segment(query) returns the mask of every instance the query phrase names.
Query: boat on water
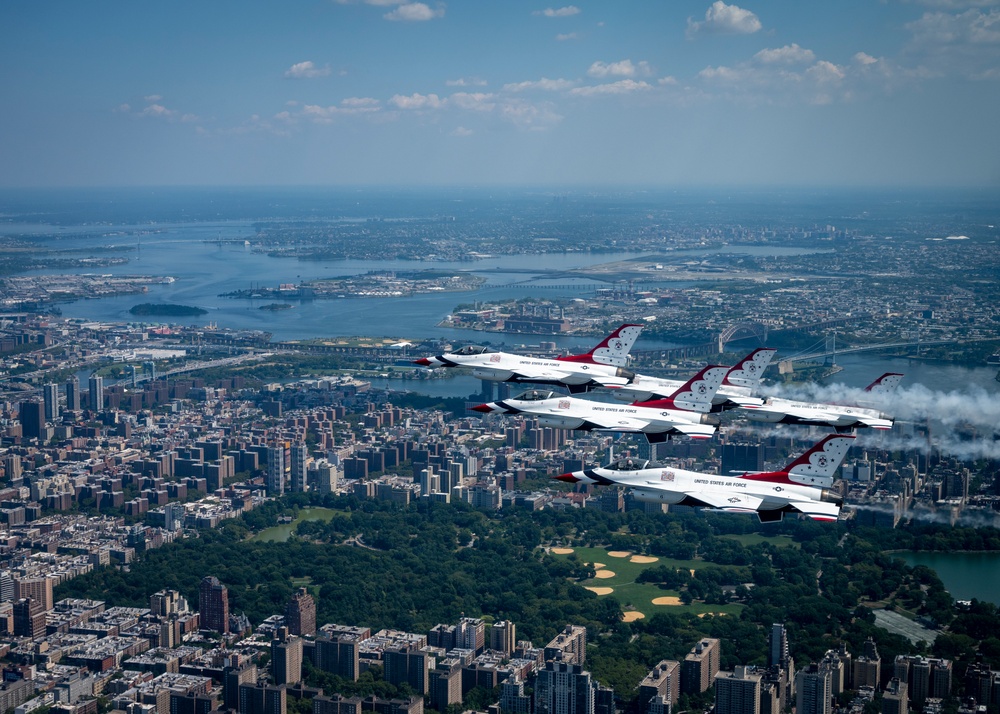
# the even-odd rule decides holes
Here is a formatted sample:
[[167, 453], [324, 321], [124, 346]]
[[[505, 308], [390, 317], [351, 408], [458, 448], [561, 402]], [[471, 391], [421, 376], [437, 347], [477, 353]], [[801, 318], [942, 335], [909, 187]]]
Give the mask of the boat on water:
[[1000, 365], [1000, 353], [995, 353], [988, 357], [987, 358], [986, 363], [989, 365]]

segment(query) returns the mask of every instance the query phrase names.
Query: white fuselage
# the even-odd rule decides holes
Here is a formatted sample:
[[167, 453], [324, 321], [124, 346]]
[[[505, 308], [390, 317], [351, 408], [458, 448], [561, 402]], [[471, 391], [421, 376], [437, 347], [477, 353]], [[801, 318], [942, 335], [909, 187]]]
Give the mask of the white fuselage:
[[499, 413], [524, 413], [536, 417], [541, 425], [570, 429], [622, 431], [654, 433], [674, 431], [680, 423], [687, 430], [694, 428], [694, 436], [711, 436], [715, 430], [712, 419], [701, 413], [667, 408], [658, 408], [598, 402], [566, 396], [537, 399], [527, 399], [513, 398], [491, 403], [492, 411]]
[[[794, 501], [801, 502], [830, 500], [829, 492], [820, 488], [796, 484], [780, 483], [701, 473], [666, 467], [627, 471], [599, 468], [573, 473], [574, 477], [583, 482], [601, 483], [603, 478], [608, 482], [630, 488], [636, 499], [645, 502], [675, 504], [685, 501], [693, 493], [699, 494], [708, 505], [718, 508], [727, 507], [733, 510], [772, 510], [779, 509]], [[761, 500], [759, 506], [751, 508], [744, 497]], [[591, 473], [599, 478], [590, 478]]]
[[771, 397], [766, 399], [758, 406], [744, 405], [739, 410], [748, 420], [767, 423], [806, 424], [826, 425], [841, 429], [863, 427], [869, 427], [877, 429], [891, 429], [893, 424], [891, 417], [874, 409], [852, 406], [803, 402]]
[[484, 354], [472, 355], [449, 354], [428, 358], [429, 367], [464, 367], [472, 370], [473, 376], [487, 381], [579, 385], [585, 385], [593, 383], [625, 384], [632, 375], [630, 371], [617, 366], [575, 361], [539, 358], [500, 352], [489, 352]]

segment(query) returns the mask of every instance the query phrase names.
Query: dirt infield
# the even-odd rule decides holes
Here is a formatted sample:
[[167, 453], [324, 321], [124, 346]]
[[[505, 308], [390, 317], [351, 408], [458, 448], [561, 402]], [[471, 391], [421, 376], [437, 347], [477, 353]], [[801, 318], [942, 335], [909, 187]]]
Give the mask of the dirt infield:
[[584, 589], [586, 589], [594, 593], [599, 596], [611, 594], [615, 590], [610, 587], [588, 586]]
[[629, 560], [629, 562], [640, 564], [645, 564], [657, 562], [659, 558], [655, 557], [638, 555], [633, 555]]
[[568, 548], [558, 547], [553, 549], [552, 547], [551, 552], [558, 555], [566, 555], [570, 554], [574, 552], [574, 548]]
[[609, 551], [608, 554], [610, 557], [619, 558], [625, 558], [631, 555], [631, 551]]
[[598, 570], [606, 567], [606, 564], [602, 563], [595, 562], [590, 564], [596, 570]]
[[727, 613], [723, 612], [708, 612], [704, 613], [700, 613], [697, 615], [699, 618], [703, 618], [708, 615], [717, 616], [721, 617], [722, 616], [727, 616]]
[[616, 574], [612, 571], [605, 569], [596, 571], [595, 576], [596, 579], [605, 579], [614, 578]]
[[652, 600], [652, 605], [671, 606], [678, 606], [683, 604], [679, 597], [673, 596], [661, 596], [663, 597], [658, 597]]
[[645, 616], [644, 613], [636, 611], [630, 611], [624, 613], [622, 618], [624, 622], [632, 622], [640, 619], [644, 619]]

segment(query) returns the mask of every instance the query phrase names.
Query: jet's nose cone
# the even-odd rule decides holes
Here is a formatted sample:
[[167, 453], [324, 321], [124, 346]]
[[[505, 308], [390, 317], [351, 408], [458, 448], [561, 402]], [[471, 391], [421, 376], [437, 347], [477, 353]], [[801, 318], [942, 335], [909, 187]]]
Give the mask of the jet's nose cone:
[[470, 408], [474, 411], [486, 414], [490, 413], [493, 411], [492, 407], [488, 404], [481, 404]]
[[555, 480], [559, 480], [563, 482], [570, 483], [576, 483], [580, 480], [571, 473], [565, 473], [558, 476], [553, 477]]
[[422, 358], [415, 360], [411, 363], [418, 365], [428, 367], [432, 365], [431, 361], [427, 358]]

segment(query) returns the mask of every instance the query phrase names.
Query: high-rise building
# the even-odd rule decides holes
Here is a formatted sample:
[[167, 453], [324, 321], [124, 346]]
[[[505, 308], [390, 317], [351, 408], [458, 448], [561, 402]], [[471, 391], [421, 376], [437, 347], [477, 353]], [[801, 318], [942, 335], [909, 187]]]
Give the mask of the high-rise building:
[[53, 579], [46, 577], [38, 577], [34, 578], [15, 578], [15, 599], [29, 598], [43, 607], [43, 610], [47, 611], [53, 609]]
[[45, 420], [49, 422], [53, 422], [57, 420], [59, 416], [59, 392], [58, 385], [54, 383], [49, 383], [44, 385], [43, 390], [44, 412]]
[[552, 660], [558, 660], [565, 663], [584, 665], [586, 658], [586, 628], [578, 625], [566, 625], [563, 631], [561, 632], [546, 645], [543, 656], [545, 661]]
[[316, 628], [316, 608], [314, 599], [305, 588], [301, 587], [292, 597], [285, 607], [285, 623], [290, 633], [298, 636], [315, 634]]
[[787, 632], [783, 623], [773, 623], [770, 635], [770, 642], [768, 664], [769, 666], [782, 665], [787, 659], [789, 655], [787, 636]]
[[360, 674], [360, 664], [359, 660], [361, 639], [357, 635], [351, 634], [344, 634], [331, 637], [322, 636], [322, 632], [315, 643], [315, 665], [320, 669], [353, 681], [357, 681]]
[[167, 617], [180, 612], [180, 604], [182, 599], [178, 591], [174, 590], [166, 589], [157, 592], [150, 596], [149, 600], [151, 613], [159, 617]]
[[203, 578], [199, 586], [199, 609], [201, 628], [216, 631], [227, 635], [229, 631], [229, 620], [228, 589], [214, 575]]
[[666, 697], [668, 703], [672, 706], [676, 705], [680, 695], [680, 663], [672, 660], [663, 660], [641, 681], [639, 688], [638, 704], [640, 713], [645, 711], [651, 701], [658, 697]]
[[744, 666], [737, 666], [733, 672], [718, 672], [715, 678], [716, 696], [715, 714], [760, 714], [761, 675]]
[[45, 430], [44, 407], [42, 403], [36, 400], [22, 401], [19, 407], [19, 418], [22, 428], [22, 437], [29, 439], [42, 439]]
[[535, 685], [535, 714], [594, 714], [595, 700], [595, 688], [590, 673], [584, 670], [580, 664], [573, 664], [552, 660], [548, 660], [543, 669], [538, 672]]
[[490, 649], [502, 652], [508, 656], [512, 654], [516, 646], [516, 628], [514, 622], [506, 620], [501, 620], [493, 623], [490, 632]]
[[831, 676], [829, 671], [820, 669], [817, 664], [812, 664], [807, 668], [799, 671], [796, 676], [796, 714], [831, 714], [832, 708], [832, 699]]
[[416, 693], [425, 694], [430, 693], [430, 673], [433, 656], [427, 648], [419, 648], [407, 645], [386, 649], [383, 653], [384, 680], [397, 687], [404, 683], [408, 684]]
[[864, 686], [870, 686], [877, 689], [881, 686], [880, 658], [876, 644], [873, 639], [869, 637], [864, 644], [862, 655], [854, 659], [852, 666], [852, 673], [851, 682], [854, 689], [858, 689]]
[[286, 441], [267, 448], [267, 491], [269, 496], [280, 496], [284, 494], [288, 485], [288, 475], [290, 456], [288, 455], [289, 445]]
[[104, 382], [103, 377], [95, 374], [89, 378], [89, 406], [92, 411], [101, 411], [104, 407]]
[[707, 691], [712, 685], [719, 670], [720, 654], [720, 640], [713, 638], [705, 638], [698, 642], [692, 650], [686, 656], [681, 666], [681, 691], [687, 693], [701, 693]]
[[894, 677], [889, 682], [883, 694], [881, 714], [907, 714], [908, 710], [908, 688], [906, 682]]
[[250, 663], [239, 667], [225, 667], [223, 674], [223, 701], [226, 709], [237, 710], [240, 704], [239, 687], [243, 685], [255, 685], [258, 678], [258, 665]]
[[255, 683], [249, 684], [240, 684], [238, 690], [239, 714], [287, 714], [287, 693], [285, 685], [267, 686]]
[[80, 383], [78, 377], [74, 376], [67, 381], [65, 386], [66, 394], [66, 409], [72, 411], [78, 411], [81, 409], [80, 388]]
[[290, 480], [289, 485], [290, 490], [294, 492], [302, 492], [308, 490], [307, 477], [307, 469], [310, 460], [308, 454], [308, 447], [304, 444], [295, 444], [289, 447], [288, 453], [290, 458], [289, 471]]
[[289, 635], [287, 628], [282, 627], [271, 643], [271, 659], [272, 675], [276, 684], [296, 684], [301, 681], [302, 677], [303, 642], [301, 638], [293, 635]]
[[14, 602], [12, 607], [13, 613], [14, 635], [35, 639], [44, 636], [46, 632], [46, 616], [43, 604], [29, 598], [23, 598]]

